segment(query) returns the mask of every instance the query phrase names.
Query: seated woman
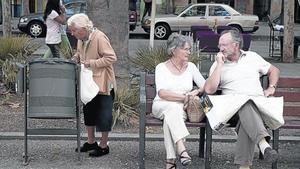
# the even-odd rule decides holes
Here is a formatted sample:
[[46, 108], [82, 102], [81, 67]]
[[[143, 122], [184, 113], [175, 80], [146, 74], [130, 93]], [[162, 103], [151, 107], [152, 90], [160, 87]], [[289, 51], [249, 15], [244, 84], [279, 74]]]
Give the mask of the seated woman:
[[[197, 95], [203, 92], [203, 88], [205, 81], [196, 66], [191, 62], [187, 62], [191, 53], [192, 39], [189, 37], [175, 33], [170, 35], [167, 44], [167, 52], [170, 58], [166, 61], [157, 65], [155, 71], [155, 81], [157, 94], [154, 100], [152, 109], [154, 117], [164, 120], [163, 121], [164, 140], [167, 158], [166, 165], [166, 169], [176, 168], [175, 162], [176, 158], [176, 153], [178, 154], [182, 165], [185, 166], [191, 163], [191, 158], [186, 150], [184, 143], [185, 139], [189, 134], [184, 122], [186, 119], [186, 113], [183, 109], [183, 103], [187, 95]], [[198, 89], [193, 90], [193, 81], [198, 87]]]

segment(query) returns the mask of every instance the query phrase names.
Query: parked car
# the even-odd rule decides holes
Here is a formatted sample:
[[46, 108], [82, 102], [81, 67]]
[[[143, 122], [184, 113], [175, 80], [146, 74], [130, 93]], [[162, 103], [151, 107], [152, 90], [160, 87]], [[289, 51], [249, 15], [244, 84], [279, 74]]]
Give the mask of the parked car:
[[[169, 15], [161, 16], [157, 16], [155, 19], [155, 29], [154, 33], [156, 38], [161, 39], [167, 39], [171, 32], [180, 31], [186, 31], [191, 32], [191, 26], [200, 26], [206, 25], [210, 27], [217, 26], [231, 26], [237, 28], [241, 32], [255, 32], [259, 28], [258, 23], [259, 18], [255, 15], [244, 15], [240, 13], [231, 7], [227, 5], [223, 4], [211, 3], [201, 3], [197, 4], [191, 4], [186, 7], [178, 14]], [[150, 29], [151, 19], [148, 17], [142, 21], [142, 27], [144, 31], [149, 33]]]
[[134, 31], [136, 27], [137, 23], [137, 12], [133, 10], [129, 10], [129, 29], [130, 31]]
[[[36, 14], [32, 14], [21, 16], [19, 20], [18, 27], [19, 30], [33, 37], [45, 37], [46, 35], [46, 29], [47, 29], [43, 19], [43, 13], [34, 13]], [[65, 4], [67, 17], [69, 17], [77, 13], [85, 13], [86, 11], [86, 2], [84, 1], [72, 1], [74, 2], [67, 3]], [[129, 10], [129, 27], [132, 32], [136, 27], [137, 23], [137, 15], [136, 11], [133, 11]]]
[[[26, 15], [20, 17], [18, 25], [18, 29], [22, 32], [26, 33], [31, 36], [34, 37], [45, 37], [46, 33], [46, 26], [43, 19], [43, 13], [36, 13], [32, 14]], [[83, 1], [77, 1], [73, 2], [67, 3], [65, 5], [66, 9], [66, 13], [67, 17], [69, 17], [74, 14], [79, 13], [86, 12], [86, 3]]]
[[136, 4], [136, 0], [129, 0], [129, 30], [131, 31], [135, 30], [137, 23], [137, 15], [136, 8], [137, 10]]

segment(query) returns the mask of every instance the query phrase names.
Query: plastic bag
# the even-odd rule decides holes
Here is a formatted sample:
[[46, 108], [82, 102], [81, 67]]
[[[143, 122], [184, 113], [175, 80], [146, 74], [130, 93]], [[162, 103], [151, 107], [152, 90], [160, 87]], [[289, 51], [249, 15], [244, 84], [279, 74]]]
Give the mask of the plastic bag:
[[92, 100], [98, 93], [99, 92], [99, 88], [93, 79], [93, 72], [87, 68], [82, 64], [81, 63], [80, 78], [80, 91], [81, 101], [85, 104], [86, 104]]

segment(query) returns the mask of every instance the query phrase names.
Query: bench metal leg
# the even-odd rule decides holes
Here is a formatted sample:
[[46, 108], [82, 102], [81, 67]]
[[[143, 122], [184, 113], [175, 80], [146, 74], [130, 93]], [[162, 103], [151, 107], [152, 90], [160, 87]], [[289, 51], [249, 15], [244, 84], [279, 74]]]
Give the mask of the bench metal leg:
[[[144, 169], [145, 167], [145, 117], [140, 117], [141, 119], [140, 120], [139, 137], [139, 169]], [[140, 116], [142, 116], [141, 114]]]
[[142, 72], [140, 76], [140, 109], [139, 126], [139, 169], [144, 169], [145, 167], [145, 132], [146, 126], [145, 122], [146, 116], [146, 90], [145, 92], [146, 87], [145, 82], [145, 72]]
[[[274, 130], [272, 131], [273, 137], [273, 142], [272, 140], [273, 144], [273, 149], [277, 151], [278, 153], [278, 149], [279, 145], [278, 146], [279, 142], [279, 129]], [[277, 169], [277, 166], [278, 160], [272, 163], [272, 169]]]
[[205, 127], [200, 127], [199, 140], [199, 156], [200, 158], [204, 158], [204, 152], [205, 138]]
[[145, 126], [141, 127], [140, 125], [139, 138], [140, 136], [139, 141], [139, 169], [144, 169], [145, 167]]
[[[77, 106], [78, 108], [76, 114], [76, 121], [77, 125], [76, 123], [77, 133], [77, 150], [80, 150], [80, 143], [81, 145], [80, 140], [81, 136], [80, 132], [81, 134], [80, 122], [81, 124], [80, 119], [80, 115], [79, 106]], [[79, 151], [77, 151], [78, 155], [77, 153], [78, 157], [78, 161], [81, 162], [81, 155], [80, 157], [81, 152]]]
[[212, 150], [211, 152], [212, 148], [212, 130], [208, 121], [207, 120], [206, 127], [206, 145], [205, 160], [205, 169], [209, 169], [211, 168], [210, 164], [211, 166], [211, 156]]

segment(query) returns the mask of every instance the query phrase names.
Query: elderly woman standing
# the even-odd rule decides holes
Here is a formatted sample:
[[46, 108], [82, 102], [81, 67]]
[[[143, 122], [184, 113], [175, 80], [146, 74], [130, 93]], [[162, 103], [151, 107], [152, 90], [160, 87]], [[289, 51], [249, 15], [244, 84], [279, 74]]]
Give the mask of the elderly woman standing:
[[[185, 166], [191, 163], [191, 158], [185, 148], [184, 141], [189, 134], [184, 122], [186, 119], [186, 113], [183, 109], [183, 103], [187, 95], [197, 95], [203, 92], [203, 88], [205, 81], [194, 63], [188, 61], [191, 51], [192, 41], [190, 37], [184, 36], [173, 32], [169, 38], [167, 44], [167, 51], [170, 57], [168, 60], [157, 65], [155, 71], [155, 81], [157, 94], [154, 100], [152, 109], [154, 117], [164, 120], [163, 121], [164, 140], [167, 158], [166, 165], [166, 169], [176, 168], [175, 162], [176, 158], [176, 153], [178, 154], [182, 165]], [[198, 87], [198, 89], [193, 90], [193, 81]]]
[[[92, 70], [93, 74], [93, 78], [99, 87], [99, 93], [92, 101], [83, 106], [84, 118], [88, 136], [88, 140], [80, 149], [81, 152], [93, 151], [89, 153], [89, 156], [97, 157], [105, 155], [109, 153], [109, 148], [107, 144], [109, 131], [111, 131], [112, 119], [112, 109], [116, 84], [115, 75], [113, 67], [113, 63], [115, 63], [117, 59], [116, 55], [111, 45], [107, 36], [102, 32], [93, 26], [92, 21], [84, 14], [75, 14], [68, 19], [67, 23], [72, 35], [78, 39], [77, 48], [77, 52], [74, 57], [77, 62], [84, 64], [84, 66]], [[103, 134], [100, 140], [100, 144], [98, 145], [95, 139], [95, 128]]]

